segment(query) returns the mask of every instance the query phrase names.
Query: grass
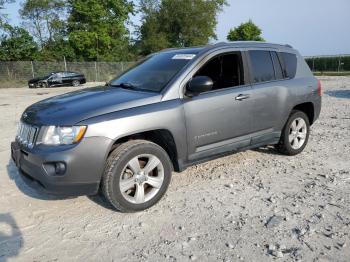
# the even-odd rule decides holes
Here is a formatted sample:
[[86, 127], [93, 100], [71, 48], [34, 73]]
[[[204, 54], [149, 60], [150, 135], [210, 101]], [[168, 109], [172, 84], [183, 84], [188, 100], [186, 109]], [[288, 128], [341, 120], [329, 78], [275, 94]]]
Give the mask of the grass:
[[27, 81], [10, 80], [3, 80], [5, 81], [0, 81], [0, 89], [3, 88], [16, 88], [27, 87]]
[[331, 71], [333, 72], [314, 72], [312, 73], [316, 76], [350, 76], [350, 71], [345, 71], [337, 72]]

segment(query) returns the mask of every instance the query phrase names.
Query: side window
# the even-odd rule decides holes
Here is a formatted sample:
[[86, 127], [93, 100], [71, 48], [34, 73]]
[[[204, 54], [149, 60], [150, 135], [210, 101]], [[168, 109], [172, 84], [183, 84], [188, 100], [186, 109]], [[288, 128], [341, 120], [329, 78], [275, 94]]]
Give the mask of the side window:
[[297, 58], [295, 54], [281, 52], [280, 55], [282, 59], [282, 65], [283, 71], [285, 78], [294, 78], [296, 73], [297, 63]]
[[275, 72], [275, 77], [277, 80], [285, 78], [283, 76], [283, 74], [281, 64], [279, 60], [278, 56], [276, 52], [271, 52], [271, 56], [273, 61]]
[[273, 65], [270, 53], [269, 51], [265, 51], [255, 50], [253, 51], [249, 51], [249, 55], [251, 64], [251, 69], [252, 73], [253, 83], [265, 82], [268, 81], [275, 80], [275, 74]]
[[52, 74], [50, 78], [52, 79], [56, 79], [60, 76], [56, 73], [54, 74]]
[[208, 76], [214, 81], [213, 90], [237, 86], [244, 85], [244, 79], [243, 68], [242, 57], [240, 52], [233, 52], [235, 53], [230, 53], [217, 56], [212, 59], [199, 69], [194, 76]]

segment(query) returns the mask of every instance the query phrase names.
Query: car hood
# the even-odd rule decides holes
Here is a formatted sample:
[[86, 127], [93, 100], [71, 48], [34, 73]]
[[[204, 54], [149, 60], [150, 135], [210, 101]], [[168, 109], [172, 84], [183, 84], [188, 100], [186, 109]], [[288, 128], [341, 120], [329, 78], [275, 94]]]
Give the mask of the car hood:
[[47, 77], [39, 77], [31, 79], [27, 82], [29, 83], [33, 83], [43, 80], [47, 79]]
[[22, 121], [37, 125], [74, 125], [81, 121], [97, 116], [121, 110], [159, 102], [162, 96], [158, 93], [148, 92], [109, 87], [95, 87], [64, 94], [43, 100], [28, 107], [22, 115]]

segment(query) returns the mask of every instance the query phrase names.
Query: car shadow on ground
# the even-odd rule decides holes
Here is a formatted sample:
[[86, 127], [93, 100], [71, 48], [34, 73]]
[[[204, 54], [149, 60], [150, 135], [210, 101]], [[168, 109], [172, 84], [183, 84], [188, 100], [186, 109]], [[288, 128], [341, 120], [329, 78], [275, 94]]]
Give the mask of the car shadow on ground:
[[350, 90], [334, 90], [330, 91], [325, 91], [324, 93], [329, 96], [339, 98], [345, 98], [350, 99]]
[[276, 146], [270, 145], [266, 146], [265, 146], [253, 149], [251, 150], [256, 152], [263, 153], [273, 155], [281, 155], [281, 153], [274, 147]]
[[20, 250], [23, 246], [24, 241], [20, 230], [14, 218], [11, 214], [7, 213], [0, 213], [0, 261], [7, 261], [10, 257], [14, 257], [18, 256]]
[[[7, 172], [10, 179], [14, 181], [19, 190], [26, 195], [32, 198], [43, 200], [63, 200], [76, 198], [76, 196], [68, 196], [51, 194], [44, 189], [39, 183], [22, 174], [19, 173], [18, 169], [15, 165], [13, 161], [10, 159], [7, 166]], [[90, 200], [102, 207], [115, 211], [112, 205], [109, 204], [100, 193], [96, 195], [87, 196]]]
[[100, 206], [104, 207], [103, 208], [118, 212], [120, 212], [114, 208], [111, 204], [107, 202], [107, 200], [103, 197], [101, 193], [99, 191], [99, 193], [95, 195], [87, 196], [89, 199]]
[[76, 197], [67, 196], [63, 196], [55, 195], [51, 194], [44, 189], [39, 183], [21, 174], [20, 173], [14, 162], [10, 159], [6, 167], [7, 167], [7, 172], [10, 179], [14, 181], [19, 190], [26, 195], [30, 197], [42, 200], [60, 200], [74, 198]]

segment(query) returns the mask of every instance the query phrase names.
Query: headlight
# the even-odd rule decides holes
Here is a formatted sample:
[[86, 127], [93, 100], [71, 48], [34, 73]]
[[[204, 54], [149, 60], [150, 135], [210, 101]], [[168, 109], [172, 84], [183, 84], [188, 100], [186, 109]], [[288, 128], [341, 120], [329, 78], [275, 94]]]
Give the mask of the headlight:
[[67, 145], [76, 143], [80, 141], [83, 137], [87, 128], [86, 126], [71, 126], [67, 127], [51, 126], [45, 126], [47, 127], [42, 127], [41, 134], [41, 135], [38, 142], [43, 144], [50, 145]]

